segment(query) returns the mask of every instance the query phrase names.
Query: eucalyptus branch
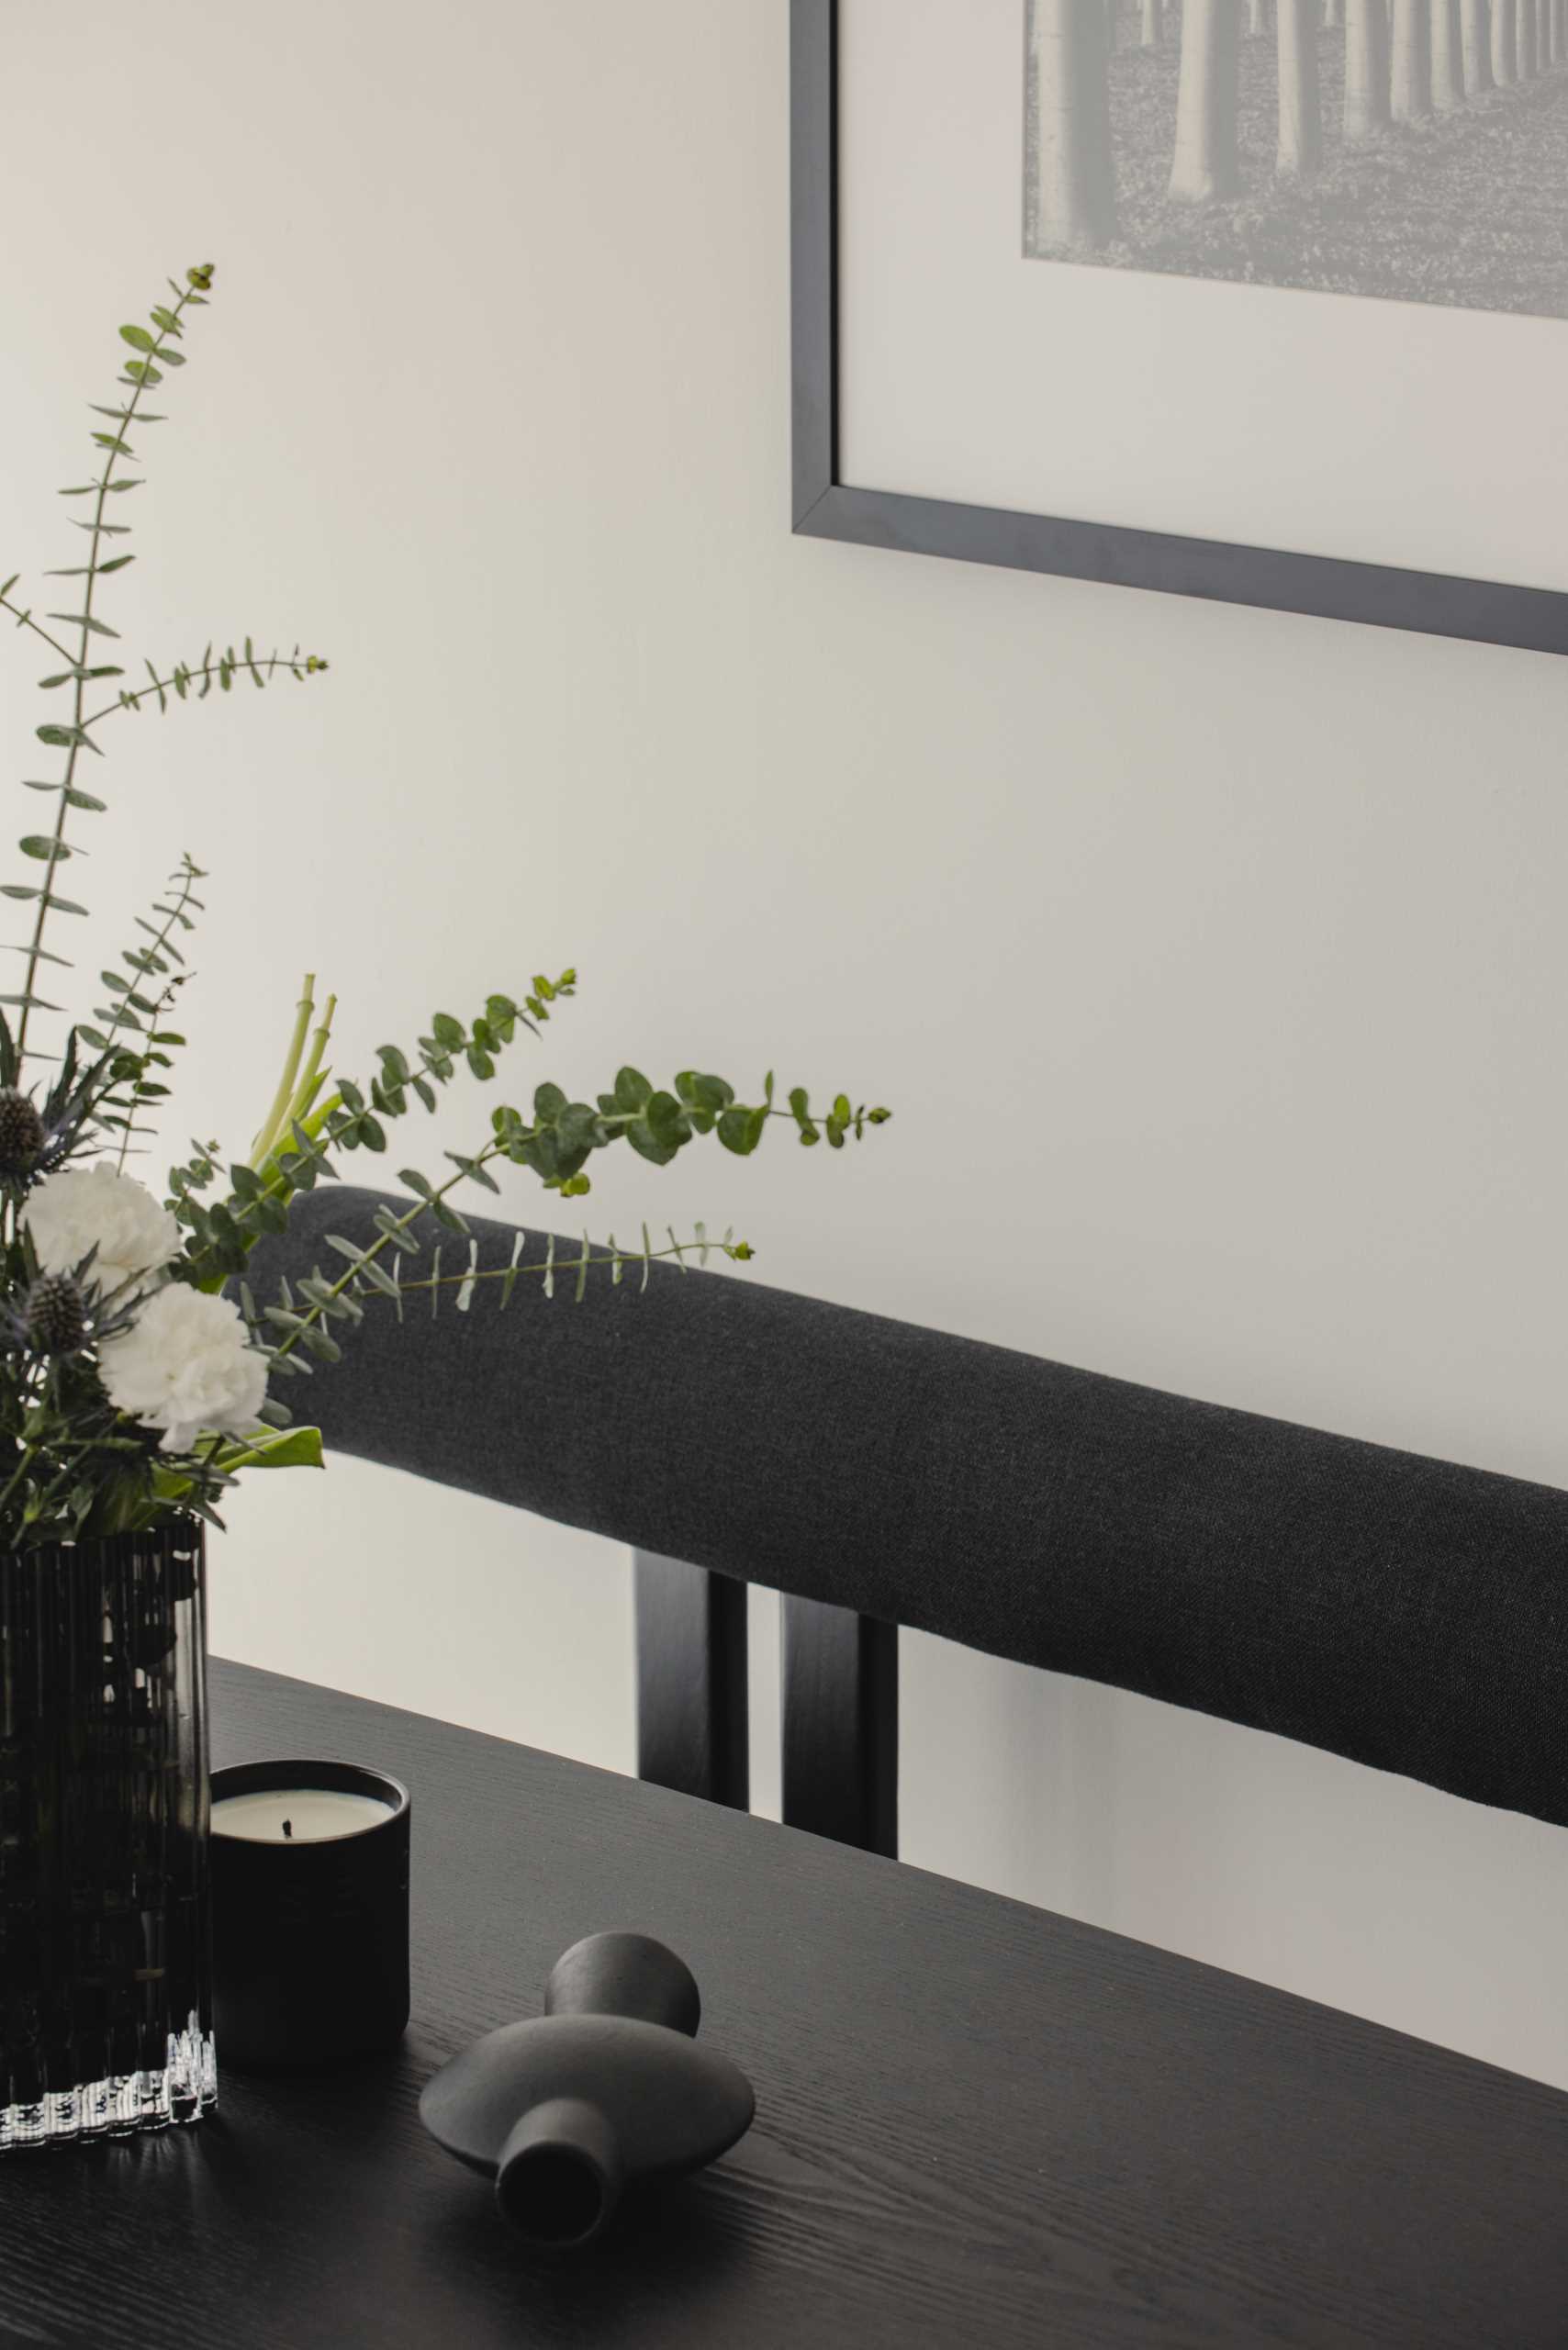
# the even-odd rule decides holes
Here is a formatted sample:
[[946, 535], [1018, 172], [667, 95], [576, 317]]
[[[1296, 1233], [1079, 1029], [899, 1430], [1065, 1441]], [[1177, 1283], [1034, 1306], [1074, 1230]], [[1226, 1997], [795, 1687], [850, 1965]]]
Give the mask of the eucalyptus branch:
[[[330, 1319], [364, 1320], [364, 1305], [377, 1294], [392, 1300], [401, 1321], [404, 1301], [412, 1294], [430, 1294], [433, 1315], [442, 1291], [454, 1291], [456, 1310], [466, 1313], [480, 1282], [500, 1282], [499, 1311], [507, 1308], [519, 1278], [539, 1276], [544, 1297], [554, 1296], [556, 1274], [576, 1275], [574, 1299], [581, 1303], [590, 1271], [608, 1271], [612, 1285], [619, 1285], [628, 1266], [640, 1266], [644, 1291], [653, 1263], [673, 1259], [686, 1271], [689, 1256], [705, 1265], [715, 1249], [732, 1262], [749, 1262], [756, 1252], [730, 1230], [715, 1241], [699, 1223], [690, 1240], [681, 1240], [668, 1228], [668, 1246], [654, 1247], [644, 1223], [641, 1248], [623, 1250], [611, 1234], [607, 1246], [598, 1249], [586, 1231], [578, 1254], [562, 1258], [554, 1235], [546, 1235], [545, 1255], [532, 1263], [521, 1260], [527, 1234], [519, 1229], [506, 1264], [480, 1268], [477, 1240], [470, 1239], [468, 1263], [459, 1273], [441, 1274], [441, 1246], [436, 1246], [431, 1275], [405, 1282], [400, 1276], [400, 1252], [419, 1252], [409, 1227], [427, 1207], [440, 1214], [439, 1195], [427, 1193], [411, 1211], [399, 1217], [385, 1207], [377, 1211], [378, 1238], [367, 1248], [335, 1233], [325, 1235], [325, 1245], [348, 1260], [346, 1271], [330, 1283], [318, 1268], [298, 1279], [303, 1308], [286, 1278], [280, 1284], [281, 1302], [257, 1312], [253, 1297], [241, 1283], [241, 1308], [247, 1326], [275, 1370], [297, 1344], [327, 1363], [340, 1360], [342, 1350], [324, 1326]], [[269, 1346], [260, 1326], [264, 1322], [286, 1335]], [[394, 1250], [392, 1274], [377, 1260], [387, 1247]], [[268, 1415], [286, 1423], [289, 1415], [281, 1406], [271, 1404]], [[297, 1362], [290, 1367], [297, 1371], [309, 1367]]]
[[48, 615], [79, 626], [79, 643], [73, 683], [73, 720], [69, 729], [48, 725], [38, 730], [40, 741], [62, 744], [67, 754], [54, 828], [41, 849], [49, 874], [39, 897], [26, 968], [17, 1041], [18, 1055], [25, 1055], [45, 925], [55, 899], [52, 888], [55, 865], [67, 853], [64, 840], [78, 755], [89, 739], [84, 720], [84, 689], [92, 639], [95, 634], [116, 634], [93, 612], [96, 586], [106, 566], [99, 564], [99, 546], [106, 532], [105, 506], [109, 492], [136, 486], [113, 478], [120, 457], [132, 455], [125, 432], [138, 414], [144, 390], [161, 378], [156, 363], [161, 356], [183, 365], [183, 357], [171, 347], [183, 334], [180, 318], [189, 306], [203, 303], [203, 289], [212, 282], [209, 264], [189, 271], [189, 284], [177, 297], [174, 308], [154, 313], [155, 337], [140, 327], [121, 329], [122, 338], [146, 356], [127, 362], [126, 375], [131, 386], [130, 398], [121, 411], [120, 430], [113, 435], [94, 434], [106, 454], [97, 483], [86, 487], [95, 494], [81, 613]]
[[[597, 1251], [588, 1235], [584, 1235], [581, 1253], [562, 1259], [556, 1252], [555, 1236], [547, 1236], [547, 1252], [543, 1259], [525, 1263], [518, 1253], [505, 1265], [484, 1268], [473, 1263], [460, 1272], [395, 1283], [397, 1292], [404, 1297], [450, 1289], [470, 1291], [478, 1283], [497, 1280], [503, 1283], [501, 1305], [506, 1306], [516, 1281], [530, 1273], [543, 1278], [544, 1295], [551, 1296], [556, 1274], [577, 1275], [577, 1297], [581, 1297], [588, 1270], [608, 1270], [613, 1286], [621, 1283], [627, 1265], [644, 1268], [653, 1264], [674, 1259], [685, 1270], [687, 1257], [695, 1255], [704, 1266], [714, 1250], [734, 1262], [753, 1262], [757, 1253], [747, 1240], [734, 1240], [730, 1233], [717, 1240], [710, 1237], [700, 1224], [690, 1240], [679, 1240], [670, 1229], [668, 1245], [652, 1246], [644, 1225], [643, 1248], [629, 1251], [619, 1248], [612, 1235]], [[353, 1245], [328, 1235], [327, 1245], [347, 1249]], [[386, 1292], [369, 1289], [358, 1293], [364, 1301]], [[520, 1231], [519, 1244], [527, 1237]]]
[[[583, 1166], [593, 1152], [622, 1140], [654, 1164], [667, 1164], [695, 1136], [714, 1134], [726, 1151], [747, 1157], [757, 1147], [770, 1119], [790, 1118], [807, 1146], [825, 1139], [834, 1149], [889, 1120], [890, 1111], [853, 1105], [842, 1092], [823, 1113], [812, 1113], [805, 1088], [790, 1091], [788, 1110], [774, 1108], [771, 1074], [758, 1105], [740, 1104], [726, 1080], [689, 1070], [675, 1078], [673, 1092], [656, 1091], [638, 1070], [622, 1068], [613, 1093], [599, 1095], [598, 1105], [570, 1102], [559, 1087], [547, 1083], [535, 1090], [532, 1123], [506, 1104], [492, 1113], [493, 1141], [475, 1158], [447, 1151], [458, 1173], [435, 1192], [418, 1170], [404, 1169], [400, 1181], [433, 1205], [464, 1176], [497, 1192], [487, 1161], [502, 1154], [566, 1199], [584, 1195], [592, 1188]], [[384, 1120], [404, 1115], [410, 1090], [433, 1109], [435, 1093], [398, 1046], [380, 1047], [381, 1074], [371, 1082], [371, 1101], [346, 1079], [319, 1108], [274, 1125], [268, 1147], [254, 1150], [251, 1166], [230, 1169], [235, 1197], [213, 1210], [176, 1195], [176, 1210], [201, 1243], [196, 1279], [218, 1287], [227, 1273], [242, 1271], [247, 1254], [263, 1232], [286, 1228], [289, 1193], [332, 1173], [329, 1154], [365, 1147], [377, 1154], [387, 1147]], [[521, 1016], [510, 999], [493, 996], [471, 1030], [444, 1013], [435, 1015], [432, 1037], [421, 1039], [421, 1068], [442, 1085], [454, 1075], [458, 1052], [481, 1079], [494, 1075], [494, 1050], [510, 1039]], [[312, 1004], [313, 980], [307, 979], [284, 1083], [293, 1082]], [[576, 986], [570, 971], [557, 984], [538, 978], [529, 1002], [548, 1017], [548, 1002]], [[314, 1059], [298, 1089], [307, 1100], [317, 1073]], [[294, 1146], [290, 1152], [276, 1147], [285, 1127]]]
[[162, 677], [149, 662], [150, 684], [133, 690], [121, 690], [115, 699], [81, 722], [87, 732], [118, 710], [139, 711], [143, 702], [156, 696], [161, 713], [166, 711], [171, 692], [179, 700], [188, 699], [192, 686], [200, 683], [196, 699], [205, 699], [216, 679], [223, 691], [230, 690], [235, 676], [246, 671], [259, 688], [278, 669], [286, 669], [299, 680], [328, 670], [330, 663], [316, 655], [301, 655], [297, 647], [289, 656], [274, 652], [265, 656], [255, 656], [251, 638], [247, 637], [241, 654], [229, 647], [214, 662], [209, 645], [200, 665], [179, 665]]
[[150, 1048], [139, 1057], [140, 1066], [137, 1075], [129, 1080], [132, 1091], [126, 1104], [116, 1163], [116, 1171], [123, 1173], [135, 1134], [150, 1134], [153, 1129], [136, 1125], [136, 1111], [162, 1097], [168, 1090], [144, 1075], [148, 1066], [173, 1067], [166, 1053], [161, 1048], [163, 1044], [177, 1041], [172, 1033], [162, 1029], [160, 1024], [172, 1010], [177, 994], [188, 974], [176, 974], [167, 981], [152, 1010]]
[[[163, 917], [162, 927], [157, 929], [139, 916], [138, 923], [152, 937], [152, 947], [122, 950], [122, 958], [138, 977], [163, 976], [167, 971], [169, 957], [181, 963], [185, 958], [172, 942], [176, 926], [187, 932], [194, 928], [189, 911], [206, 912], [203, 902], [195, 898], [193, 883], [207, 877], [186, 854], [170, 879], [180, 886], [173, 906], [155, 903], [153, 911]], [[101, 1007], [99, 1016], [108, 1024], [104, 1031], [83, 1029], [80, 1033], [95, 1049], [109, 1052], [121, 1030], [140, 1030], [142, 1017], [156, 1023], [180, 979], [177, 975], [158, 1003], [149, 1002], [138, 994], [134, 979], [128, 982], [117, 973], [106, 971], [100, 976], [117, 1001], [112, 1007]]]
[[[120, 951], [130, 976], [107, 968], [99, 975], [112, 1001], [96, 1008], [99, 1027], [82, 1023], [73, 1033], [100, 1057], [89, 1088], [86, 1113], [95, 1124], [121, 1131], [116, 1166], [122, 1171], [135, 1134], [151, 1131], [136, 1125], [136, 1113], [164, 1098], [169, 1089], [149, 1074], [150, 1069], [173, 1069], [167, 1047], [183, 1046], [185, 1037], [162, 1025], [189, 975], [174, 933], [195, 930], [192, 911], [206, 911], [194, 893], [194, 884], [206, 877], [187, 854], [169, 879], [174, 901], [154, 901], [151, 911], [159, 922], [139, 914], [135, 921], [151, 944]], [[164, 983], [154, 998], [141, 990], [161, 979]]]
[[[205, 306], [213, 274], [210, 263], [188, 269], [184, 285], [170, 285], [174, 307], [153, 306], [150, 326], [122, 325], [119, 337], [130, 349], [118, 382], [127, 388], [115, 407], [94, 407], [108, 426], [91, 434], [101, 462], [95, 479], [62, 489], [62, 497], [91, 498], [90, 519], [75, 523], [90, 539], [85, 562], [50, 575], [80, 581], [79, 609], [45, 616], [78, 634], [74, 648], [13, 598], [18, 574], [0, 587], [0, 608], [47, 643], [63, 666], [39, 681], [43, 689], [71, 688], [70, 719], [36, 727], [38, 740], [64, 753], [63, 774], [59, 781], [30, 782], [28, 788], [57, 794], [56, 816], [48, 831], [23, 836], [20, 850], [46, 868], [41, 884], [0, 884], [5, 895], [34, 904], [30, 938], [14, 948], [26, 957], [20, 990], [0, 1000], [19, 1011], [16, 1042], [17, 1067], [39, 1057], [28, 1046], [32, 1013], [57, 1010], [37, 991], [42, 965], [67, 962], [43, 945], [50, 913], [84, 915], [87, 909], [64, 896], [56, 886], [58, 867], [76, 854], [67, 837], [72, 809], [102, 812], [106, 802], [80, 786], [81, 754], [103, 755], [94, 729], [118, 708], [138, 711], [153, 698], [164, 711], [172, 699], [204, 699], [215, 685], [226, 692], [242, 672], [261, 689], [283, 668], [302, 680], [329, 666], [316, 655], [257, 654], [252, 638], [216, 655], [210, 643], [198, 664], [176, 663], [164, 674], [147, 662], [147, 685], [118, 688], [114, 699], [88, 711], [87, 699], [95, 680], [124, 678], [120, 660], [91, 657], [97, 639], [118, 637], [97, 610], [99, 582], [134, 560], [129, 552], [108, 555], [104, 543], [127, 534], [128, 525], [109, 520], [108, 499], [140, 486], [123, 472], [122, 460], [136, 460], [129, 430], [163, 421], [144, 405], [147, 392], [185, 362], [181, 348], [188, 308]], [[98, 1013], [112, 1033], [139, 1024], [129, 1016]]]
[[[505, 1105], [495, 1112], [493, 1137], [473, 1157], [448, 1151], [456, 1171], [433, 1187], [417, 1169], [403, 1169], [399, 1180], [419, 1196], [400, 1217], [384, 1206], [375, 1212], [378, 1238], [364, 1251], [339, 1238], [331, 1244], [351, 1259], [348, 1270], [331, 1284], [315, 1274], [301, 1284], [307, 1302], [302, 1311], [291, 1298], [264, 1309], [263, 1318], [286, 1334], [271, 1353], [275, 1366], [299, 1345], [330, 1362], [342, 1353], [322, 1323], [338, 1312], [355, 1315], [356, 1279], [394, 1293], [404, 1285], [386, 1277], [378, 1261], [386, 1249], [418, 1251], [409, 1229], [425, 1212], [464, 1235], [467, 1227], [448, 1203], [449, 1193], [465, 1179], [498, 1190], [487, 1164], [499, 1156], [529, 1168], [565, 1197], [579, 1195], [590, 1187], [579, 1169], [588, 1155], [621, 1136], [655, 1163], [667, 1163], [694, 1135], [716, 1132], [722, 1146], [740, 1156], [751, 1155], [771, 1116], [791, 1116], [803, 1142], [815, 1143], [824, 1136], [835, 1148], [889, 1117], [886, 1109], [855, 1109], [842, 1093], [821, 1117], [812, 1114], [804, 1088], [792, 1091], [788, 1113], [773, 1109], [773, 1079], [767, 1079], [761, 1105], [739, 1105], [727, 1081], [688, 1070], [677, 1078], [675, 1093], [656, 1092], [640, 1072], [623, 1068], [611, 1095], [600, 1095], [599, 1108], [569, 1102], [559, 1088], [547, 1084], [536, 1089], [532, 1125]], [[370, 1116], [355, 1088], [341, 1088], [348, 1107], [315, 1139], [295, 1125], [296, 1157], [285, 1169], [296, 1182], [302, 1165], [311, 1183], [334, 1143], [351, 1148], [366, 1138], [355, 1130]], [[643, 1260], [671, 1253], [683, 1262], [685, 1246], [672, 1236], [670, 1251], [650, 1252], [644, 1226]], [[753, 1254], [747, 1243], [731, 1245], [728, 1234], [720, 1247], [740, 1262]], [[247, 1170], [258, 1192], [247, 1204], [265, 1205], [255, 1172]], [[586, 1237], [578, 1288], [590, 1260]], [[256, 1321], [246, 1292], [246, 1320]], [[401, 1083], [411, 1081], [403, 1063]]]
[[715, 1135], [722, 1147], [737, 1156], [752, 1155], [774, 1117], [792, 1118], [803, 1146], [826, 1140], [832, 1148], [843, 1148], [847, 1136], [861, 1141], [868, 1128], [884, 1125], [891, 1114], [884, 1108], [857, 1107], [841, 1092], [825, 1113], [812, 1113], [806, 1088], [792, 1089], [787, 1111], [775, 1108], [773, 1074], [765, 1078], [762, 1102], [752, 1106], [737, 1101], [734, 1087], [722, 1078], [689, 1069], [676, 1075], [672, 1090], [655, 1089], [641, 1071], [628, 1066], [619, 1070], [612, 1091], [599, 1094], [594, 1103], [570, 1102], [559, 1087], [547, 1083], [535, 1090], [532, 1125], [509, 1107], [495, 1112], [496, 1131], [512, 1161], [528, 1167], [565, 1197], [582, 1195], [591, 1187], [584, 1169], [591, 1154], [621, 1138], [651, 1164], [666, 1166], [695, 1136]]

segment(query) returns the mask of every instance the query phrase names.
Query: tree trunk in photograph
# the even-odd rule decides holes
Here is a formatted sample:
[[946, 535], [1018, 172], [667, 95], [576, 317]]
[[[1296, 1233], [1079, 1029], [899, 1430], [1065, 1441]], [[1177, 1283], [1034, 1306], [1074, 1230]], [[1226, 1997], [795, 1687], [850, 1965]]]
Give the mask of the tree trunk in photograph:
[[1490, 90], [1494, 85], [1490, 50], [1491, 30], [1486, 0], [1461, 0], [1462, 33], [1464, 85], [1467, 95], [1473, 95]]
[[1462, 107], [1465, 102], [1464, 56], [1461, 16], [1461, 0], [1430, 0], [1431, 93], [1434, 106], [1441, 113]]
[[1272, 28], [1273, 0], [1249, 0], [1249, 33], [1255, 37], [1264, 35]]
[[1277, 0], [1279, 129], [1277, 172], [1281, 177], [1302, 179], [1311, 177], [1322, 167], [1323, 143], [1317, 45], [1317, 0]]
[[1378, 138], [1390, 122], [1387, 17], [1384, 0], [1345, 0], [1346, 40], [1344, 135], [1347, 144], [1363, 143]]
[[1115, 210], [1108, 87], [1109, 28], [1104, 9], [1075, 0], [1033, 0], [1030, 27], [1036, 85], [1037, 173], [1034, 229], [1036, 245], [1091, 251], [1103, 247], [1115, 233]]
[[1534, 78], [1537, 71], [1535, 0], [1518, 0], [1516, 14], [1516, 66], [1518, 79], [1522, 82]]
[[1394, 0], [1392, 19], [1391, 83], [1391, 114], [1395, 122], [1412, 122], [1427, 118], [1432, 111], [1431, 18], [1428, 0]]
[[1323, 20], [1326, 29], [1336, 29], [1342, 28], [1344, 21], [1342, 0], [1325, 0]]
[[1553, 0], [1537, 0], [1537, 50], [1539, 70], [1545, 71], [1556, 60], [1552, 39]]
[[1182, 12], [1178, 108], [1173, 168], [1168, 195], [1174, 201], [1200, 203], [1233, 196], [1239, 189], [1238, 129], [1239, 0], [1186, 0]]
[[1164, 34], [1164, 0], [1143, 0], [1142, 12], [1142, 46], [1147, 49], [1158, 48], [1162, 45]]
[[1505, 88], [1513, 85], [1518, 78], [1516, 31], [1516, 12], [1514, 0], [1491, 0], [1491, 69], [1495, 87]]

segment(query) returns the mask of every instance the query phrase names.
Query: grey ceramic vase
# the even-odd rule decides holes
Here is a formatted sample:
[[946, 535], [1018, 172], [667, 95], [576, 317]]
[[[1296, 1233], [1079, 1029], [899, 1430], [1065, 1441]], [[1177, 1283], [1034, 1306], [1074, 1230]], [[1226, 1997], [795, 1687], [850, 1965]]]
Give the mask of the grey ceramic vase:
[[439, 2143], [465, 2165], [493, 2179], [501, 2213], [518, 2232], [535, 2244], [566, 2250], [585, 2244], [602, 2232], [626, 2183], [688, 2173], [715, 2159], [745, 2134], [756, 2112], [753, 2088], [733, 2062], [694, 2042], [701, 2010], [697, 1984], [682, 1961], [659, 1942], [633, 1933], [603, 1933], [578, 1942], [559, 1959], [548, 1981], [543, 2017], [494, 2031], [449, 2063], [428, 2083], [420, 2100], [421, 2121]]

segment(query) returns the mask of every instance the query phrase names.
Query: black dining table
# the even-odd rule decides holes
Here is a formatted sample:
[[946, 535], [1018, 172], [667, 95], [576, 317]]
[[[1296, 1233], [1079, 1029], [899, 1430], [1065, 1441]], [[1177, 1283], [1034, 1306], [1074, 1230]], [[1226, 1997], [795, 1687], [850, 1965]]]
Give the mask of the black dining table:
[[[1568, 2095], [1205, 1965], [881, 1858], [499, 1740], [227, 1662], [212, 1671], [215, 1761], [302, 1753], [374, 1764], [407, 1782], [414, 1796], [412, 2024], [397, 2053], [329, 2073], [222, 2075], [219, 2109], [194, 2129], [0, 2163], [0, 2344], [231, 2350], [1561, 2350], [1568, 2342]], [[618, 1927], [655, 1934], [687, 1957], [704, 1993], [703, 2037], [735, 2058], [757, 2087], [756, 2126], [709, 2171], [628, 2199], [610, 2232], [574, 2255], [536, 2253], [503, 2226], [486, 2182], [456, 2165], [422, 2132], [416, 2108], [425, 2078], [473, 2037], [538, 2010], [550, 1964], [577, 1937]]]

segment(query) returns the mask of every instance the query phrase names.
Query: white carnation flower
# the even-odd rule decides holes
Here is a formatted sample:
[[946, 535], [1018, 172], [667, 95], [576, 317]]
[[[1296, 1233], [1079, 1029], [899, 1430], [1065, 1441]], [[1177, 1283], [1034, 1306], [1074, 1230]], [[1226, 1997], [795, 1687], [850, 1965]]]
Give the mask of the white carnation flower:
[[104, 1342], [99, 1362], [106, 1392], [115, 1406], [148, 1427], [162, 1429], [162, 1450], [186, 1451], [203, 1430], [241, 1435], [253, 1427], [267, 1393], [265, 1358], [250, 1348], [245, 1324], [235, 1304], [175, 1281], [148, 1299], [129, 1331]]
[[49, 1177], [29, 1198], [26, 1218], [43, 1271], [68, 1274], [96, 1246], [94, 1277], [106, 1294], [162, 1267], [180, 1252], [182, 1236], [176, 1219], [138, 1179], [118, 1172], [104, 1160], [88, 1170], [67, 1169]]

